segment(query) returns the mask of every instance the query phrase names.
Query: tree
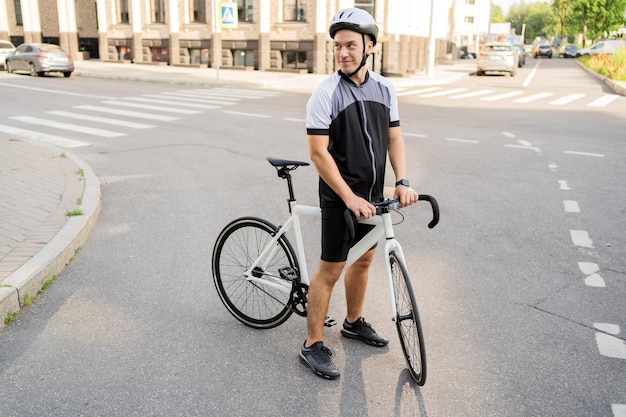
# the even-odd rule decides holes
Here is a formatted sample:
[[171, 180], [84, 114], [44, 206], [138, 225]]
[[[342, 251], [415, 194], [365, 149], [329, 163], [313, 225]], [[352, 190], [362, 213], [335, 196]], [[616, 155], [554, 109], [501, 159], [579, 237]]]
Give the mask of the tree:
[[519, 5], [515, 5], [511, 7], [507, 16], [507, 20], [511, 22], [511, 26], [515, 28], [516, 32], [521, 34], [524, 30], [525, 38], [531, 42], [536, 38], [546, 38], [555, 33], [555, 18], [552, 7], [546, 2], [534, 2], [530, 4], [521, 1]]
[[582, 33], [585, 41], [588, 39], [595, 40], [600, 38], [609, 36], [610, 32], [614, 31], [626, 23], [624, 16], [624, 12], [626, 8], [626, 0], [570, 0], [571, 14], [571, 26], [578, 33]]
[[492, 6], [491, 15], [491, 22], [496, 23], [502, 23], [506, 22], [506, 20], [503, 14], [502, 8], [500, 6], [494, 5]]

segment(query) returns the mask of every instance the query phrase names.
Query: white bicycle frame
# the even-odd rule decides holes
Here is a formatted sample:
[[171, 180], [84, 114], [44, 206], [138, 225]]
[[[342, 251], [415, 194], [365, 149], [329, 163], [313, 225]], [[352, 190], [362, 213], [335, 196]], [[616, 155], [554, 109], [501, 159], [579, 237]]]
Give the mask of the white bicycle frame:
[[[265, 269], [265, 263], [273, 257], [281, 248], [277, 243], [280, 238], [293, 228], [295, 239], [295, 249], [299, 267], [301, 283], [309, 285], [310, 282], [304, 249], [300, 221], [300, 216], [321, 218], [321, 208], [313, 206], [298, 205], [296, 201], [291, 201], [291, 215], [269, 242], [265, 246], [259, 256], [244, 273], [244, 277], [248, 280], [257, 282], [290, 293], [292, 285], [279, 277], [269, 277], [265, 275], [261, 277], [255, 277], [254, 271], [259, 266]], [[394, 249], [401, 263], [406, 264], [401, 246], [394, 236], [391, 214], [388, 212], [368, 218], [358, 222], [375, 226], [369, 232], [350, 249], [344, 271], [377, 243], [384, 238], [385, 267], [388, 283], [391, 303], [392, 321], [396, 321], [397, 313], [389, 255]]]

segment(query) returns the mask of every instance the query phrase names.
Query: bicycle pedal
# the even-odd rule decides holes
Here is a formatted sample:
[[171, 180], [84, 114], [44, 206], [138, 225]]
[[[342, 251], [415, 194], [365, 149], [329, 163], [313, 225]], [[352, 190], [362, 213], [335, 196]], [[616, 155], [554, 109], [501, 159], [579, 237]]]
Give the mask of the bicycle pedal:
[[338, 322], [334, 319], [328, 316], [327, 315], [324, 322], [324, 326], [327, 327], [331, 327], [336, 325], [337, 323]]
[[281, 278], [288, 281], [296, 281], [298, 277], [297, 272], [291, 267], [283, 267], [278, 269]]

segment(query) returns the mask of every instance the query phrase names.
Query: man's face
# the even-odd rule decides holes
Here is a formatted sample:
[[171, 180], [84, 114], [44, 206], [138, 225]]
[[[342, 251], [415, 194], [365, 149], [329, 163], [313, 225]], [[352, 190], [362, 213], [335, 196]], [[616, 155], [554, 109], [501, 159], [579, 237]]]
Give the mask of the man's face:
[[[357, 69], [361, 62], [363, 57], [363, 37], [360, 33], [347, 29], [343, 29], [335, 33], [334, 40], [334, 50], [335, 58], [342, 72], [346, 74], [350, 74]], [[367, 45], [366, 53], [370, 53], [372, 48], [372, 42], [368, 40], [368, 36], [365, 37]]]

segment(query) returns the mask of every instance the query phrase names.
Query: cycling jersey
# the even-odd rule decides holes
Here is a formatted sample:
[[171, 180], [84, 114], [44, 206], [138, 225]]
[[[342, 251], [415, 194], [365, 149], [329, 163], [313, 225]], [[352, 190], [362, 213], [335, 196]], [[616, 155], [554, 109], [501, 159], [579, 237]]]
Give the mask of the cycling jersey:
[[[329, 151], [336, 163], [342, 176], [355, 194], [369, 201], [377, 201], [382, 199], [390, 127], [400, 126], [397, 98], [392, 84], [384, 77], [368, 70], [363, 84], [356, 85], [340, 71], [333, 74], [317, 88], [307, 103], [306, 112], [306, 124], [307, 134], [329, 136]], [[320, 178], [319, 185], [320, 206], [324, 208], [341, 207], [345, 205], [336, 193]]]

